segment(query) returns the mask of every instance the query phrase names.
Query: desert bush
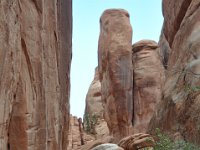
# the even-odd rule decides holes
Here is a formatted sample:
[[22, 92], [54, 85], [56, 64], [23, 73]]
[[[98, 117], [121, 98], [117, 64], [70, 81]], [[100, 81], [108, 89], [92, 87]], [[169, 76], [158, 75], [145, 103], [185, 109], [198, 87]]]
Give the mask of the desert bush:
[[84, 127], [85, 125], [84, 129], [87, 133], [94, 134], [95, 134], [95, 126], [97, 122], [97, 118], [95, 114], [89, 115], [91, 114], [86, 113], [84, 116]]
[[185, 140], [174, 141], [168, 136], [167, 135], [162, 133], [160, 130], [161, 129], [156, 129], [155, 142], [154, 150], [200, 150], [200, 147], [198, 147], [195, 145], [191, 143], [184, 141]]

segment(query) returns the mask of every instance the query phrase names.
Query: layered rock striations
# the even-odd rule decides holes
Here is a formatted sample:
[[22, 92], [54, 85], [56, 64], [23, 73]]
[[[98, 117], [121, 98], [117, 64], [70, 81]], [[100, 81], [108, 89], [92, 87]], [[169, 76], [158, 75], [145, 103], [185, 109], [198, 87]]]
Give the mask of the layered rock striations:
[[98, 54], [98, 63], [99, 73], [101, 85], [101, 89], [102, 99], [104, 107], [104, 117], [107, 122], [110, 133], [112, 135], [117, 139], [119, 139], [130, 134], [130, 129], [132, 125], [132, 113], [133, 109], [132, 92], [133, 81], [132, 76], [133, 78], [132, 63], [132, 46], [131, 42], [132, 38], [132, 30], [129, 19], [129, 15], [127, 11], [118, 9], [112, 9], [110, 10], [106, 10], [102, 15], [100, 21], [101, 30], [100, 32]]
[[0, 149], [5, 150], [31, 150], [35, 149], [40, 150], [59, 150], [67, 148], [67, 140], [69, 124], [69, 108], [70, 72], [71, 56], [72, 34], [72, 4], [71, 0], [53, 0], [49, 1], [45, 0], [20, 0], [12, 1], [2, 0], [0, 3], [0, 46], [0, 74], [1, 78], [0, 87]]
[[158, 53], [159, 49], [159, 48], [156, 42], [149, 40], [144, 40], [138, 42], [133, 45], [133, 83], [133, 100], [134, 104], [133, 115], [134, 113], [133, 121], [134, 133], [146, 133], [150, 121], [154, 113], [157, 103], [161, 101], [162, 95], [162, 84], [164, 81], [164, 68]]
[[199, 51], [200, 45], [200, 20], [199, 22], [200, 14], [200, 1], [188, 0], [187, 1], [181, 0], [173, 1], [163, 0], [163, 9], [164, 21], [163, 30], [161, 36], [160, 45], [162, 57], [166, 59], [165, 52], [169, 54], [166, 64], [167, 67], [165, 84], [163, 90], [163, 98], [161, 102], [157, 108], [157, 110], [151, 122], [151, 130], [153, 130], [156, 126], [166, 131], [171, 131], [171, 133], [178, 133], [185, 139], [196, 143], [200, 143], [200, 130], [199, 126], [200, 122], [200, 118], [199, 111], [200, 113], [199, 89], [200, 81], [199, 83], [200, 71], [200, 55]]

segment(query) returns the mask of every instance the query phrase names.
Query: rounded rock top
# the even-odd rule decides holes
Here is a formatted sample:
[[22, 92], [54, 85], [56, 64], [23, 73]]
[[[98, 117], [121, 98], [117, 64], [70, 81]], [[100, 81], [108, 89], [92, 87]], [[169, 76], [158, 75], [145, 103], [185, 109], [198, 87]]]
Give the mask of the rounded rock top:
[[128, 11], [124, 9], [109, 9], [105, 10], [101, 16], [100, 20], [109, 16], [109, 17], [112, 16], [112, 17], [119, 16], [125, 16], [129, 18], [130, 16]]
[[93, 150], [124, 150], [124, 149], [115, 144], [105, 143], [107, 144], [102, 144], [97, 146], [92, 149]]

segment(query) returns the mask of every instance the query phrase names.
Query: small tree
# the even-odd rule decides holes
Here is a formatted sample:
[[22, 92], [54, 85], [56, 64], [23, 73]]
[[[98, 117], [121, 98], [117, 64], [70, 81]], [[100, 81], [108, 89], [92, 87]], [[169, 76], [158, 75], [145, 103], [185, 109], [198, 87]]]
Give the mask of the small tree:
[[85, 126], [84, 130], [88, 133], [95, 134], [95, 126], [97, 122], [97, 118], [95, 114], [89, 115], [91, 114], [86, 113], [84, 116], [84, 122]]

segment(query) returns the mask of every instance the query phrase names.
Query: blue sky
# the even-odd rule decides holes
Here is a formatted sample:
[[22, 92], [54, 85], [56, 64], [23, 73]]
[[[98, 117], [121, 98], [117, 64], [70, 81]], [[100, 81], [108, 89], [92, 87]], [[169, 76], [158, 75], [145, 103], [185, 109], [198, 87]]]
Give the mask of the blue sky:
[[153, 40], [158, 41], [160, 34], [162, 26], [163, 21], [161, 5], [161, 0], [113, 0], [73, 0], [73, 53], [71, 71], [71, 94], [70, 98], [71, 110], [71, 114], [81, 117], [83, 116], [85, 105], [85, 99], [89, 86], [93, 79], [95, 67], [97, 66], [97, 59], [98, 41], [100, 29], [99, 23], [99, 19], [104, 10], [112, 8], [121, 8], [125, 9], [129, 12], [130, 16], [131, 23], [133, 30], [133, 43], [143, 39], [149, 39]]

